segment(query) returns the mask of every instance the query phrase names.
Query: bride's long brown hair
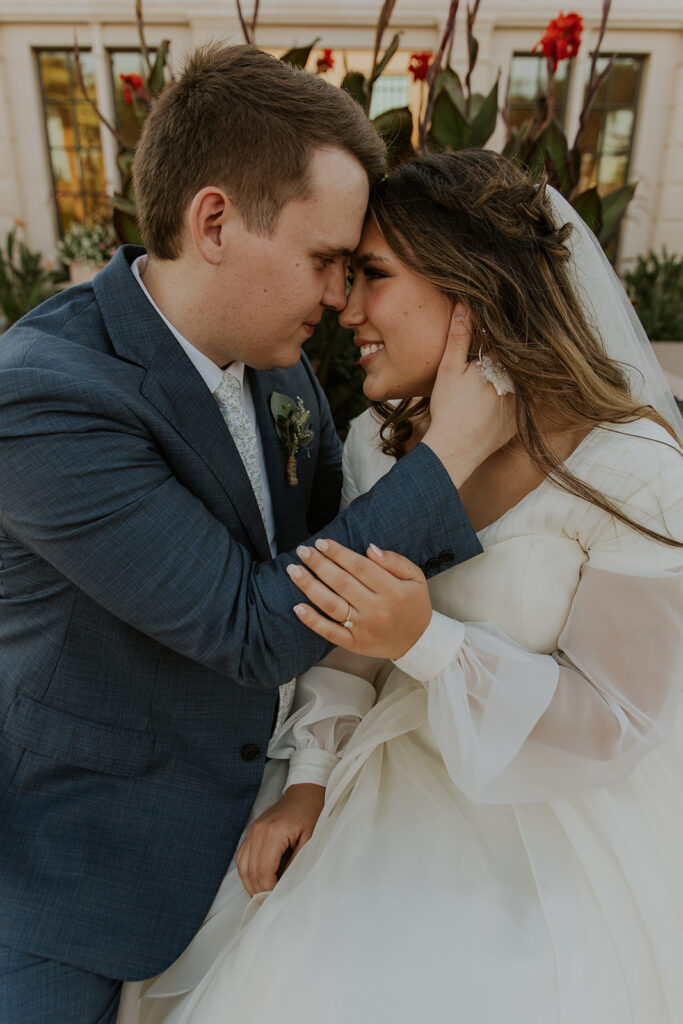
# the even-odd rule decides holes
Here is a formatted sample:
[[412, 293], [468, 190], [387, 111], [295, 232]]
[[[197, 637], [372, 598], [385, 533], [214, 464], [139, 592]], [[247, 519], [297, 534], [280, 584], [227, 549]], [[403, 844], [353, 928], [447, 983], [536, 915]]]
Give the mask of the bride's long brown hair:
[[[471, 355], [488, 354], [502, 364], [514, 382], [518, 436], [534, 467], [565, 490], [588, 501], [647, 536], [679, 547], [683, 543], [635, 522], [601, 492], [573, 475], [554, 452], [537, 423], [537, 408], [551, 409], [574, 429], [629, 422], [646, 417], [663, 426], [676, 442], [675, 432], [656, 410], [633, 400], [625, 371], [606, 355], [596, 331], [590, 327], [569, 281], [567, 240], [572, 230], [571, 225], [556, 227], [543, 185], [534, 185], [524, 172], [496, 152], [480, 150], [466, 150], [416, 159], [385, 178], [371, 191], [368, 220], [378, 229], [401, 263], [426, 279], [455, 302], [464, 302], [471, 310], [473, 329]], [[415, 422], [429, 413], [429, 398], [401, 400], [398, 404], [372, 403], [381, 422], [382, 451], [399, 459], [405, 452]]]

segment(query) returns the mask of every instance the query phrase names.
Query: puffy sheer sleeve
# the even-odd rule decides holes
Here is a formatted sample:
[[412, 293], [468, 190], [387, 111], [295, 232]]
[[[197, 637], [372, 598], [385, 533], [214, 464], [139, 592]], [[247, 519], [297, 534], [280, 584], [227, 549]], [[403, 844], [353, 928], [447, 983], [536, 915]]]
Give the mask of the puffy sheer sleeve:
[[376, 691], [373, 682], [380, 660], [364, 658], [336, 649], [322, 662], [297, 678], [292, 712], [279, 731], [273, 735], [268, 750], [268, 757], [289, 760], [289, 770], [285, 788], [297, 783], [313, 783], [325, 786], [331, 772], [359, 722], [375, 703]]
[[[683, 550], [646, 537], [591, 505], [577, 526], [577, 538], [587, 554], [556, 652], [542, 655], [517, 644], [492, 624], [460, 622], [435, 613], [426, 632], [396, 665], [427, 688], [429, 722], [450, 776], [470, 800], [481, 802], [539, 801], [609, 784], [627, 775], [641, 758], [665, 739], [673, 723], [681, 692], [683, 656]], [[683, 471], [680, 453], [665, 444], [649, 444], [647, 458], [632, 476], [632, 492], [623, 504], [625, 511], [645, 525], [679, 538], [683, 535]]]

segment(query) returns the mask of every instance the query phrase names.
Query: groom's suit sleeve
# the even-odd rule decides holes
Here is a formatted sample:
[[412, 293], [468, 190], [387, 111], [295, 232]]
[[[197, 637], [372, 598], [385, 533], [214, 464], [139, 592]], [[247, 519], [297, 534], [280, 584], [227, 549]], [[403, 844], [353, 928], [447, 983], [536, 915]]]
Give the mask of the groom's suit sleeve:
[[[0, 528], [35, 553], [112, 614], [170, 648], [246, 686], [271, 688], [312, 666], [329, 646], [299, 622], [291, 609], [301, 596], [287, 576], [286, 567], [297, 556], [286, 553], [260, 564], [229, 533], [196, 496], [174, 476], [145, 426], [116, 389], [26, 364], [0, 373]], [[370, 491], [324, 528], [324, 535], [361, 552], [371, 543], [402, 552], [424, 567], [430, 575], [480, 552], [480, 546], [444, 467], [428, 447], [419, 445]], [[338, 441], [332, 439], [331, 420], [323, 426], [327, 442], [320, 458], [330, 460], [329, 472], [339, 457]]]

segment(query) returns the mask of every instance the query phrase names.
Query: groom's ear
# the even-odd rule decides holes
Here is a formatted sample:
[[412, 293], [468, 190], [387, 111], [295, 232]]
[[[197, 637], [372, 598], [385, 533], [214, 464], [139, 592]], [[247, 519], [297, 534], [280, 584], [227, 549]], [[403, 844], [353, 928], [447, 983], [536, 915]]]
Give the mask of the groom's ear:
[[195, 194], [190, 204], [188, 213], [190, 233], [195, 246], [202, 257], [212, 265], [219, 264], [224, 259], [227, 242], [227, 225], [239, 212], [223, 190], [216, 186], [206, 186]]

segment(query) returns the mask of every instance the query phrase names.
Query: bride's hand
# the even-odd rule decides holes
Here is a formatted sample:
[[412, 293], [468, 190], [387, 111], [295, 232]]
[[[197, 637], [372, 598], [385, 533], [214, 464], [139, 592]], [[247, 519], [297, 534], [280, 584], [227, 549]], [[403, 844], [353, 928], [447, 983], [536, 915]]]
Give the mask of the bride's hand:
[[[324, 804], [325, 787], [314, 784], [305, 783], [293, 785], [287, 789], [280, 799], [251, 825], [236, 855], [236, 865], [244, 887], [250, 896], [273, 889], [282, 872], [310, 838]], [[283, 857], [291, 851], [289, 857], [283, 867]]]
[[361, 654], [394, 660], [400, 657], [417, 641], [429, 624], [432, 612], [430, 597], [425, 577], [419, 567], [401, 555], [371, 546], [366, 558], [333, 541], [318, 540], [315, 547], [301, 547], [296, 551], [306, 567], [292, 565], [287, 568], [291, 579], [316, 608], [300, 604], [293, 608], [299, 619], [309, 628], [335, 645]]
[[460, 487], [478, 466], [513, 437], [516, 431], [514, 394], [499, 396], [493, 385], [482, 376], [475, 361], [470, 359], [471, 339], [471, 313], [464, 304], [459, 303], [454, 307], [444, 352], [430, 398], [430, 424], [422, 441], [440, 458], [456, 487]]

